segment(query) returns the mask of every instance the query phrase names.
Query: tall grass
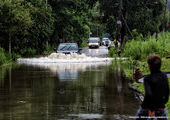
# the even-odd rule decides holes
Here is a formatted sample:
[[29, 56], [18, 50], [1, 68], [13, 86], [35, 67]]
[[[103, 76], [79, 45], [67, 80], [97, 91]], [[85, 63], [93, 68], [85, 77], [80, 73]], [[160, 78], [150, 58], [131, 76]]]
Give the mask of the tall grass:
[[[149, 37], [145, 39], [145, 41], [140, 39], [138, 40], [133, 40], [126, 42], [126, 43], [121, 54], [122, 57], [131, 57], [133, 59], [138, 60], [142, 60], [146, 58], [149, 54], [157, 54], [161, 56], [162, 57], [170, 56], [170, 32], [166, 32], [164, 33], [160, 33], [157, 40], [155, 37], [156, 36]], [[109, 52], [113, 54], [113, 51], [111, 51]]]

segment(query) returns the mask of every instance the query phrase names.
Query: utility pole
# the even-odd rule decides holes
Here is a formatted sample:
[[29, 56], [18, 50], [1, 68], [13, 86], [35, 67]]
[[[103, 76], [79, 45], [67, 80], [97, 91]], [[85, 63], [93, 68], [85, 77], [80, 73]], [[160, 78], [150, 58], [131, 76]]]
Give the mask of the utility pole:
[[122, 11], [123, 7], [122, 4], [122, 0], [118, 0], [120, 1], [118, 13], [118, 22], [117, 20], [118, 28], [118, 32], [122, 31], [121, 30], [122, 24]]
[[118, 25], [117, 32], [117, 37], [116, 37], [118, 41], [118, 55], [120, 55], [121, 51], [121, 44], [120, 44], [122, 41], [121, 36], [122, 22], [122, 11], [123, 7], [122, 3], [123, 5], [123, 0], [119, 0], [119, 7], [118, 14], [117, 27]]
[[[47, 12], [47, 8], [48, 0], [46, 0], [46, 10]], [[48, 46], [48, 38], [46, 41], [46, 46]]]
[[165, 18], [167, 9], [167, 5], [168, 1], [166, 0], [165, 2], [165, 6], [164, 17], [163, 30], [164, 32], [166, 28], [166, 22]]

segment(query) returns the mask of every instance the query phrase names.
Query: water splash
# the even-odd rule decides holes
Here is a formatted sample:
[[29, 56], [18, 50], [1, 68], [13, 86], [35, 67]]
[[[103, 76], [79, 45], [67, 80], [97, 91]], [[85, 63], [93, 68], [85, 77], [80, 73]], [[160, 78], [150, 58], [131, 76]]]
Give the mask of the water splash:
[[99, 114], [71, 114], [68, 116], [76, 116], [81, 119], [100, 119], [104, 116], [103, 115]]
[[92, 57], [87, 56], [84, 54], [78, 54], [74, 53], [70, 54], [54, 53], [50, 54], [49, 56], [37, 58], [21, 58], [17, 59], [17, 62], [20, 63], [89, 63], [104, 62], [110, 62], [114, 59], [112, 58], [111, 58], [105, 57], [106, 58]]

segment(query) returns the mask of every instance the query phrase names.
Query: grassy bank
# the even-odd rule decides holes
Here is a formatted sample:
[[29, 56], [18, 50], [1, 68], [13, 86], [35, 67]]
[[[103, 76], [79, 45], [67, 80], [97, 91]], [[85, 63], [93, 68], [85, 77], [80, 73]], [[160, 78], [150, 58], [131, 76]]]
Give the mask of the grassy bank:
[[[155, 35], [149, 37], [143, 38], [144, 37], [139, 37], [135, 40], [127, 41], [122, 51], [121, 56], [122, 57], [129, 57], [133, 59], [134, 60], [143, 60], [150, 54], [157, 54], [161, 56], [161, 57], [165, 57], [170, 56], [170, 32], [164, 32], [159, 34], [157, 40], [155, 36]], [[109, 55], [112, 56], [116, 56], [116, 49], [112, 48], [109, 52]]]

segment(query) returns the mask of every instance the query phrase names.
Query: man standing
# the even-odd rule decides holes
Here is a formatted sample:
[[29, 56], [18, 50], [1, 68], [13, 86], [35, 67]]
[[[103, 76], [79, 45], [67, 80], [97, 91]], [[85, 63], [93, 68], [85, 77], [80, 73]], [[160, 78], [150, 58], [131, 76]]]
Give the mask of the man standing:
[[[136, 120], [141, 120], [139, 119], [145, 120], [142, 118], [145, 118], [147, 120], [147, 117], [150, 118], [148, 117], [153, 118], [151, 117], [159, 118], [159, 120], [168, 120], [167, 115], [166, 108], [165, 110], [165, 105], [168, 101], [169, 97], [169, 88], [167, 75], [160, 70], [162, 61], [160, 57], [156, 55], [149, 55], [147, 59], [148, 66], [150, 70], [150, 74], [144, 77], [144, 85], [145, 93], [144, 100], [142, 103], [141, 107], [138, 111]], [[141, 71], [138, 69], [135, 70], [134, 79], [139, 77], [135, 75], [139, 75], [140, 76]]]

